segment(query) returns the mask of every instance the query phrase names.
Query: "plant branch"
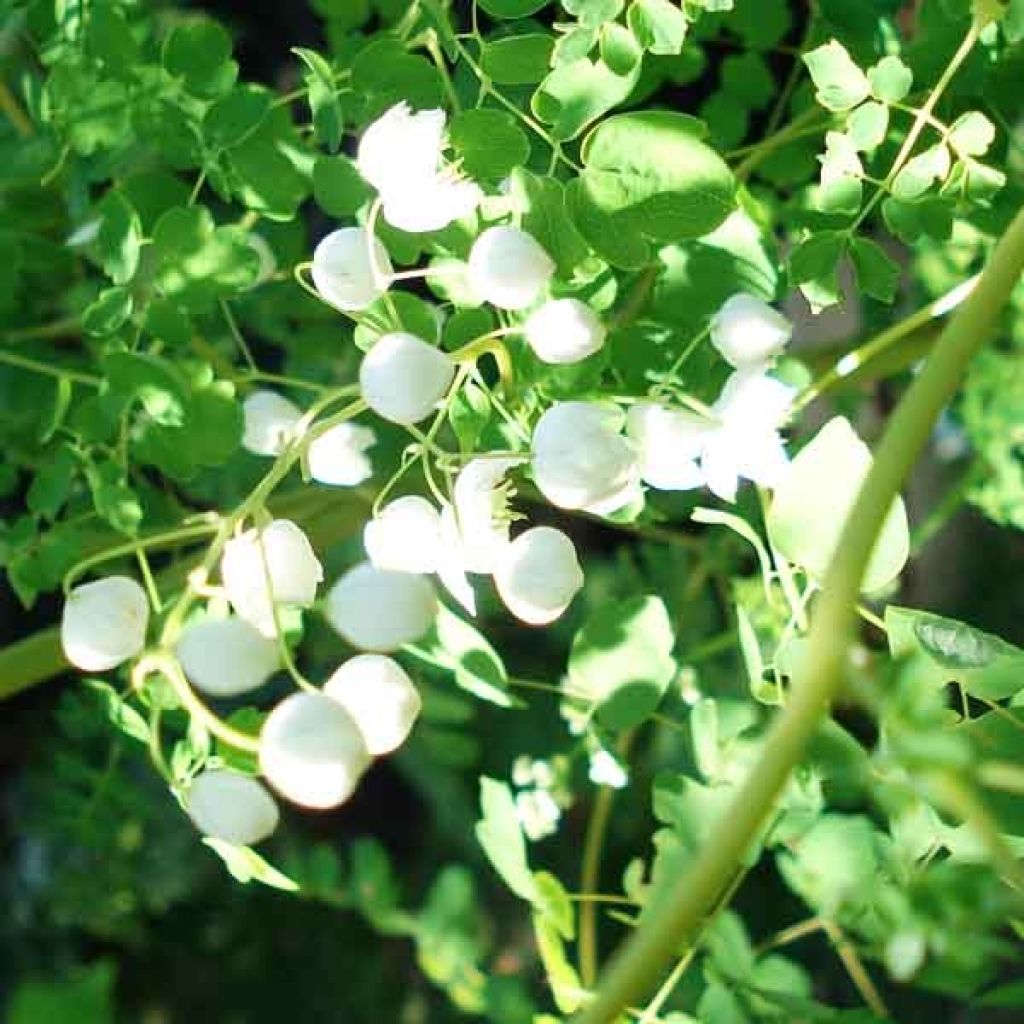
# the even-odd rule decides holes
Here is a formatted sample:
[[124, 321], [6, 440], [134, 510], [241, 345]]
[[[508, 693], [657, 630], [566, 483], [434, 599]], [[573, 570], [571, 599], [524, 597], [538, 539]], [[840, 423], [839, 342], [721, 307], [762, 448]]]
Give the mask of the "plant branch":
[[635, 1004], [654, 989], [679, 948], [693, 941], [694, 934], [757, 837], [788, 778], [820, 724], [842, 682], [846, 653], [855, 624], [860, 585], [872, 549], [892, 503], [929, 437], [936, 418], [955, 393], [970, 360], [991, 333], [1024, 267], [1024, 211], [1019, 212], [998, 244], [976, 288], [947, 325], [928, 360], [892, 416], [869, 473], [846, 522], [813, 617], [804, 667], [795, 677], [789, 701], [768, 732], [761, 756], [689, 871], [681, 875], [615, 957], [593, 1000], [577, 1017], [578, 1024], [613, 1024], [625, 1007]]

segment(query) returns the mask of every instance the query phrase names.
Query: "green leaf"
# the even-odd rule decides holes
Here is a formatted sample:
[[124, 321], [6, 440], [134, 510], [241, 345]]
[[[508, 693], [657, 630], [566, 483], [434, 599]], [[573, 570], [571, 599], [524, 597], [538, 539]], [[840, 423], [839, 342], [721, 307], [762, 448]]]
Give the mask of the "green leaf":
[[131, 293], [125, 287], [115, 287], [104, 290], [82, 313], [82, 328], [88, 334], [99, 336], [112, 334], [127, 321], [132, 312], [133, 302]]
[[159, 357], [140, 352], [114, 351], [103, 356], [103, 368], [106, 375], [109, 389], [126, 404], [136, 399], [140, 401], [147, 413], [155, 422], [167, 425], [180, 425], [183, 421], [187, 390], [187, 383], [173, 364]]
[[1024, 690], [1024, 651], [998, 637], [956, 620], [914, 609], [888, 605], [885, 611], [885, 621], [890, 652], [897, 659], [917, 657], [922, 660], [919, 668], [931, 684], [939, 689], [954, 680], [971, 695], [989, 700], [1003, 700]]
[[891, 186], [891, 194], [894, 199], [907, 202], [921, 198], [932, 186], [935, 182], [944, 180], [950, 169], [950, 154], [946, 145], [940, 143], [911, 158], [897, 175]]
[[372, 197], [372, 191], [359, 173], [353, 161], [344, 155], [318, 157], [313, 166], [312, 183], [314, 200], [323, 211], [333, 217], [351, 217]]
[[948, 138], [949, 144], [962, 155], [981, 156], [985, 154], [994, 140], [996, 131], [995, 127], [985, 115], [977, 111], [971, 111], [960, 116], [951, 126]]
[[139, 63], [139, 47], [122, 12], [111, 6], [102, 5], [91, 9], [86, 27], [86, 48], [91, 55], [102, 62], [111, 73], [119, 77], [129, 77]]
[[742, 54], [728, 56], [722, 63], [721, 74], [723, 87], [728, 94], [750, 109], [759, 110], [771, 103], [776, 90], [774, 78], [764, 57], [755, 51]]
[[790, 272], [793, 282], [798, 284], [814, 310], [835, 304], [839, 299], [837, 268], [846, 246], [847, 237], [844, 231], [822, 231], [810, 236], [796, 247], [790, 255]]
[[99, 680], [86, 678], [82, 681], [102, 702], [104, 712], [110, 724], [124, 735], [145, 746], [150, 742], [150, 729], [142, 715], [123, 699], [112, 686]]
[[891, 104], [901, 102], [910, 91], [913, 80], [913, 74], [910, 68], [897, 56], [885, 56], [876, 65], [869, 69], [867, 74], [873, 96], [884, 103]]
[[522, 213], [522, 227], [537, 240], [555, 262], [560, 278], [571, 279], [574, 269], [588, 256], [587, 245], [570, 217], [564, 184], [551, 177], [541, 177], [518, 167], [511, 176], [511, 190]]
[[64, 1024], [73, 1020], [77, 1024], [114, 1024], [116, 1017], [115, 992], [116, 968], [111, 960], [100, 960], [86, 967], [78, 967], [63, 974], [58, 981], [20, 981], [10, 993], [5, 1020], [9, 1024]]
[[[872, 462], [871, 451], [857, 436], [846, 419], [836, 416], [798, 453], [774, 493], [767, 519], [768, 533], [773, 546], [792, 562], [804, 568], [813, 579], [822, 582], [834, 554], [842, 529]], [[867, 593], [883, 589], [899, 575], [909, 556], [909, 531], [903, 500], [897, 497], [890, 509], [868, 563], [861, 587]]]
[[609, 22], [601, 27], [599, 38], [599, 48], [601, 59], [613, 73], [619, 76], [628, 76], [639, 71], [642, 60], [643, 50], [631, 31], [616, 22]]
[[568, 664], [569, 688], [593, 701], [596, 716], [601, 723], [612, 729], [625, 730], [647, 719], [660, 703], [675, 674], [676, 664], [672, 656], [674, 637], [667, 611], [661, 599], [653, 596], [638, 596], [603, 606], [590, 615], [573, 639]]
[[316, 138], [332, 152], [337, 150], [343, 137], [344, 119], [333, 70], [327, 60], [313, 50], [294, 46], [291, 51], [301, 59], [308, 69], [304, 77]]
[[250, 209], [270, 219], [284, 221], [291, 220], [309, 193], [309, 161], [303, 158], [301, 170], [298, 161], [298, 138], [285, 108], [274, 108], [255, 130], [228, 151], [228, 179], [232, 193]]
[[487, 13], [497, 18], [506, 19], [513, 19], [525, 17], [534, 13], [546, 6], [552, 0], [479, 0], [479, 6]]
[[170, 74], [181, 78], [186, 89], [198, 97], [209, 99], [225, 93], [234, 84], [239, 66], [231, 59], [232, 45], [230, 36], [223, 27], [211, 19], [201, 18], [176, 26], [166, 39], [162, 55], [163, 65]]
[[62, 444], [40, 457], [36, 465], [36, 471], [26, 497], [27, 508], [34, 516], [54, 521], [70, 496], [78, 468], [78, 460], [73, 450], [69, 446]]
[[642, 47], [649, 52], [656, 55], [677, 55], [681, 52], [687, 29], [687, 20], [681, 9], [668, 0], [632, 0], [627, 13], [627, 24]]
[[951, 199], [940, 196], [931, 196], [912, 203], [890, 198], [883, 201], [882, 208], [883, 218], [890, 231], [907, 244], [911, 244], [925, 236], [942, 242], [950, 237], [953, 225], [953, 209]]
[[829, 131], [826, 135], [826, 150], [822, 159], [821, 174], [821, 185], [817, 198], [817, 207], [826, 212], [854, 215], [860, 210], [863, 197], [863, 168], [853, 139], [848, 134]]
[[515, 803], [510, 790], [506, 784], [487, 777], [481, 777], [480, 785], [482, 818], [475, 825], [475, 833], [490, 862], [512, 892], [531, 903], [538, 901], [537, 884], [528, 864], [526, 846]]
[[243, 884], [255, 881], [273, 888], [289, 892], [298, 892], [300, 887], [296, 882], [274, 867], [255, 851], [248, 847], [241, 847], [215, 838], [205, 837], [201, 841], [220, 857], [232, 877]]
[[834, 39], [816, 49], [804, 54], [803, 58], [816, 88], [816, 100], [828, 110], [840, 112], [852, 109], [869, 96], [871, 91], [869, 80], [840, 43]]
[[224, 149], [240, 144], [249, 134], [257, 130], [271, 109], [273, 95], [269, 90], [255, 85], [246, 84], [237, 86], [210, 105], [203, 118], [203, 134], [207, 143], [214, 149]]
[[123, 469], [115, 462], [107, 461], [95, 466], [88, 467], [86, 473], [92, 494], [94, 507], [99, 517], [119, 532], [129, 536], [136, 535], [143, 518], [143, 510], [137, 494], [129, 485]]
[[608, 224], [602, 234], [615, 236], [614, 246], [631, 246], [637, 253], [646, 252], [645, 239], [669, 243], [706, 235], [718, 227], [735, 207], [735, 181], [726, 163], [695, 134], [697, 123], [690, 117], [662, 111], [618, 115], [603, 122], [585, 139], [582, 150], [585, 168], [578, 180], [576, 199], [582, 206], [583, 217], [578, 223], [591, 244], [595, 244], [594, 225]]
[[590, 28], [597, 28], [617, 18], [625, 5], [625, 0], [560, 0], [566, 12], [575, 16], [583, 26]]
[[870, 296], [886, 303], [891, 303], [895, 298], [901, 274], [899, 265], [876, 243], [868, 239], [858, 236], [852, 238], [850, 244], [850, 255], [857, 274], [858, 283], [861, 291]]
[[508, 693], [508, 675], [500, 656], [478, 630], [441, 604], [431, 633], [409, 652], [431, 663], [454, 673], [457, 685], [481, 699], [505, 707], [514, 707], [514, 702]]
[[850, 115], [848, 121], [848, 131], [857, 150], [866, 152], [875, 149], [884, 142], [888, 129], [889, 116], [887, 106], [883, 103], [868, 101], [856, 108]]
[[504, 179], [513, 169], [526, 163], [530, 154], [530, 144], [526, 135], [510, 115], [502, 111], [486, 109], [474, 109], [461, 112], [452, 119], [449, 128], [449, 139], [457, 155], [461, 158], [464, 171], [471, 178], [487, 182], [498, 182]]
[[534, 84], [542, 80], [548, 72], [555, 40], [552, 36], [541, 32], [486, 41], [481, 56], [481, 66], [484, 72], [496, 85], [523, 85]]
[[134, 275], [138, 266], [142, 239], [142, 231], [139, 217], [131, 203], [119, 190], [113, 189], [106, 194], [96, 210], [101, 218], [97, 242], [100, 260], [104, 270], [116, 285], [126, 284]]
[[217, 298], [243, 290], [256, 282], [260, 269], [260, 256], [248, 242], [244, 231], [234, 226], [217, 227], [209, 210], [201, 206], [172, 207], [164, 212], [153, 229], [153, 251], [156, 264], [153, 282], [164, 295], [189, 310], [205, 311], [212, 307]]
[[582, 1005], [585, 998], [585, 991], [579, 976], [567, 957], [564, 938], [551, 918], [543, 913], [534, 913], [533, 918], [534, 931], [544, 971], [556, 1006], [561, 1014], [573, 1014]]
[[589, 124], [626, 99], [631, 92], [639, 76], [640, 66], [636, 65], [631, 73], [626, 75], [618, 75], [602, 60], [593, 61], [585, 56], [575, 60], [557, 64], [542, 81], [532, 97], [531, 106], [535, 115], [550, 126], [550, 134], [557, 140], [569, 140], [578, 136]]
[[416, 110], [444, 107], [447, 103], [440, 75], [432, 63], [425, 58], [409, 54], [402, 45], [391, 39], [383, 38], [363, 48], [352, 63], [352, 87], [356, 93], [365, 99], [365, 115], [370, 121], [398, 102], [405, 101]]
[[874, 828], [868, 818], [852, 815], [827, 814], [818, 820], [807, 833], [789, 845], [789, 850], [777, 856], [778, 867], [787, 884], [814, 909], [831, 918], [846, 904], [858, 905], [867, 902], [873, 893], [879, 867], [878, 839]]

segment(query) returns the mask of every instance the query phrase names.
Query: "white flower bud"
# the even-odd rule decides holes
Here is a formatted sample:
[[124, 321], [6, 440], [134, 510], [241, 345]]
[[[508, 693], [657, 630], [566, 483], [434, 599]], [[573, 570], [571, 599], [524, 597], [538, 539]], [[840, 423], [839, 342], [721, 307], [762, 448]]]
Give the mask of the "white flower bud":
[[370, 756], [361, 733], [351, 715], [341, 704], [322, 693], [301, 692], [287, 697], [270, 713], [261, 730], [259, 760], [263, 776], [285, 798], [301, 806], [317, 809], [328, 809], [340, 805], [350, 797], [370, 762]]
[[207, 836], [240, 846], [251, 846], [267, 838], [275, 831], [279, 821], [279, 812], [275, 801], [257, 779], [227, 770], [211, 769], [203, 772], [193, 780], [186, 796], [186, 810], [198, 830]]
[[311, 442], [307, 454], [307, 461], [311, 477], [320, 483], [336, 486], [356, 486], [372, 476], [372, 464], [365, 452], [376, 443], [376, 436], [371, 428], [349, 422], [342, 422], [330, 428]]
[[586, 304], [574, 298], [564, 298], [546, 301], [526, 321], [524, 327], [525, 339], [540, 360], [552, 364], [570, 364], [583, 360], [600, 350], [605, 341], [606, 330], [596, 313]]
[[379, 569], [367, 562], [353, 567], [339, 579], [327, 596], [326, 617], [334, 629], [355, 647], [374, 652], [390, 652], [418, 639], [428, 632], [436, 616], [437, 604], [434, 587], [424, 576]]
[[244, 429], [242, 444], [247, 451], [260, 456], [276, 456], [281, 454], [292, 439], [303, 414], [301, 410], [287, 399], [269, 390], [258, 390], [249, 395], [243, 403]]
[[631, 445], [619, 432], [623, 418], [617, 410], [584, 402], [571, 401], [554, 404], [542, 415], [534, 430], [532, 468], [537, 485], [546, 498], [558, 507], [605, 513], [622, 506], [637, 492], [639, 476], [635, 453]]
[[204, 692], [214, 697], [230, 697], [249, 692], [263, 685], [280, 666], [280, 653], [276, 641], [266, 637], [244, 619], [234, 616], [223, 619], [205, 619], [192, 621], [185, 626], [176, 644], [176, 653], [184, 673], [191, 683]]
[[505, 225], [488, 228], [480, 234], [472, 247], [468, 262], [468, 274], [471, 287], [482, 299], [499, 308], [510, 310], [519, 310], [530, 306], [546, 288], [555, 270], [555, 265], [549, 255], [532, 236], [514, 227]]
[[423, 497], [408, 495], [397, 499], [384, 506], [378, 514], [365, 525], [363, 536], [364, 547], [371, 562], [379, 569], [418, 574], [428, 574], [436, 571], [441, 547], [441, 516], [439, 510]]
[[362, 396], [372, 410], [385, 419], [398, 424], [409, 425], [416, 423], [430, 415], [447, 392], [455, 373], [455, 365], [449, 356], [415, 336], [404, 332], [397, 332], [381, 336], [364, 358], [360, 368], [359, 377]]
[[315, 285], [323, 300], [343, 311], [358, 311], [367, 308], [383, 294], [393, 270], [387, 251], [378, 238], [373, 239], [376, 266], [382, 278], [376, 279], [370, 257], [369, 237], [365, 229], [360, 227], [347, 227], [332, 232], [319, 242], [314, 252], [311, 273]]
[[139, 654], [144, 646], [149, 617], [149, 604], [145, 591], [135, 580], [124, 576], [113, 576], [73, 588], [64, 605], [61, 628], [61, 641], [65, 655], [72, 664], [83, 671], [96, 672], [109, 670]]
[[793, 325], [785, 316], [757, 297], [746, 293], [738, 293], [727, 300], [711, 320], [711, 342], [727, 362], [739, 369], [765, 366], [781, 353], [792, 335]]
[[225, 544], [221, 565], [221, 577], [228, 598], [238, 615], [250, 623], [266, 636], [275, 636], [273, 604], [291, 604], [307, 607], [315, 600], [317, 587], [323, 578], [323, 570], [306, 536], [298, 526], [289, 520], [275, 520], [261, 530], [249, 530]]
[[650, 486], [660, 490], [684, 490], [701, 486], [703, 479], [698, 463], [704, 441], [713, 425], [691, 413], [676, 409], [671, 409], [654, 402], [640, 402], [630, 407], [627, 414], [627, 434], [638, 453], [640, 476]]
[[363, 654], [349, 659], [335, 671], [324, 686], [324, 693], [344, 706], [351, 715], [363, 736], [369, 753], [374, 756], [388, 754], [403, 744], [411, 731], [422, 707], [421, 697], [409, 677], [399, 664], [391, 658], [381, 654]]
[[549, 527], [533, 527], [521, 534], [504, 549], [499, 557], [494, 576], [499, 594], [510, 611], [524, 622], [535, 625], [544, 625], [560, 617], [585, 582], [573, 543], [562, 531]]

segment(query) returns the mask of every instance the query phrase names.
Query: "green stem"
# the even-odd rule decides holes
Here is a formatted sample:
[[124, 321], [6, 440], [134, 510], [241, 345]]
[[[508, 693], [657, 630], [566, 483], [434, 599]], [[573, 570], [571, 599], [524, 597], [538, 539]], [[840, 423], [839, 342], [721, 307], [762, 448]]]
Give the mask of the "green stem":
[[0, 351], [0, 363], [28, 371], [55, 378], [65, 378], [70, 381], [90, 387], [99, 388], [103, 382], [101, 378], [97, 376], [58, 365], [52, 365], [6, 351]]
[[978, 40], [983, 27], [981, 20], [976, 18], [923, 105], [919, 110], [904, 142], [885, 180], [849, 227], [848, 234], [852, 236], [888, 192], [913, 150], [930, 119], [939, 100]]
[[954, 395], [967, 366], [991, 332], [1024, 268], [1024, 211], [1020, 211], [999, 242], [976, 288], [945, 328], [931, 356], [894, 413], [877, 450], [873, 465], [845, 524], [813, 618], [804, 670], [796, 675], [789, 700], [768, 732], [761, 756], [689, 871], [682, 873], [616, 955], [592, 1002], [578, 1015], [577, 1024], [612, 1024], [622, 1011], [652, 991], [678, 949], [689, 942], [759, 834], [789, 776], [819, 726], [842, 681], [846, 652], [854, 628], [860, 584], [872, 549], [893, 501], [928, 439], [937, 416]]
[[[605, 838], [617, 789], [604, 785], [599, 791], [588, 822], [584, 839], [581, 872], [581, 891], [587, 893], [596, 891], [599, 887], [599, 878]], [[580, 912], [578, 945], [581, 981], [587, 989], [594, 985], [598, 972], [597, 924], [596, 902], [588, 902], [581, 905]], [[618, 743], [617, 754], [623, 760], [627, 758], [635, 734], [631, 731], [624, 734]]]
[[861, 371], [864, 367], [878, 359], [908, 336], [914, 333], [935, 319], [955, 310], [965, 301], [978, 283], [980, 275], [968, 279], [898, 323], [886, 329], [858, 348], [845, 354], [829, 369], [799, 394], [793, 404], [792, 411], [794, 415], [823, 394]]

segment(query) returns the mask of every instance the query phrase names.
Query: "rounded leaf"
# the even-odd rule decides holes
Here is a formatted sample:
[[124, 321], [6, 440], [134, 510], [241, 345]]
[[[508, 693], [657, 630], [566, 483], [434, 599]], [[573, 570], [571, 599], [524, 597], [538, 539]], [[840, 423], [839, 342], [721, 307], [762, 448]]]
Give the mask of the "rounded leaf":
[[[776, 488], [767, 520], [768, 533], [774, 546], [791, 561], [803, 567], [815, 580], [822, 580], [834, 555], [843, 526], [871, 466], [872, 454], [845, 418], [837, 417], [827, 423], [793, 460]], [[863, 592], [882, 590], [898, 576], [909, 556], [909, 533], [906, 512], [902, 499], [897, 498], [890, 509], [868, 564], [862, 584]]]

